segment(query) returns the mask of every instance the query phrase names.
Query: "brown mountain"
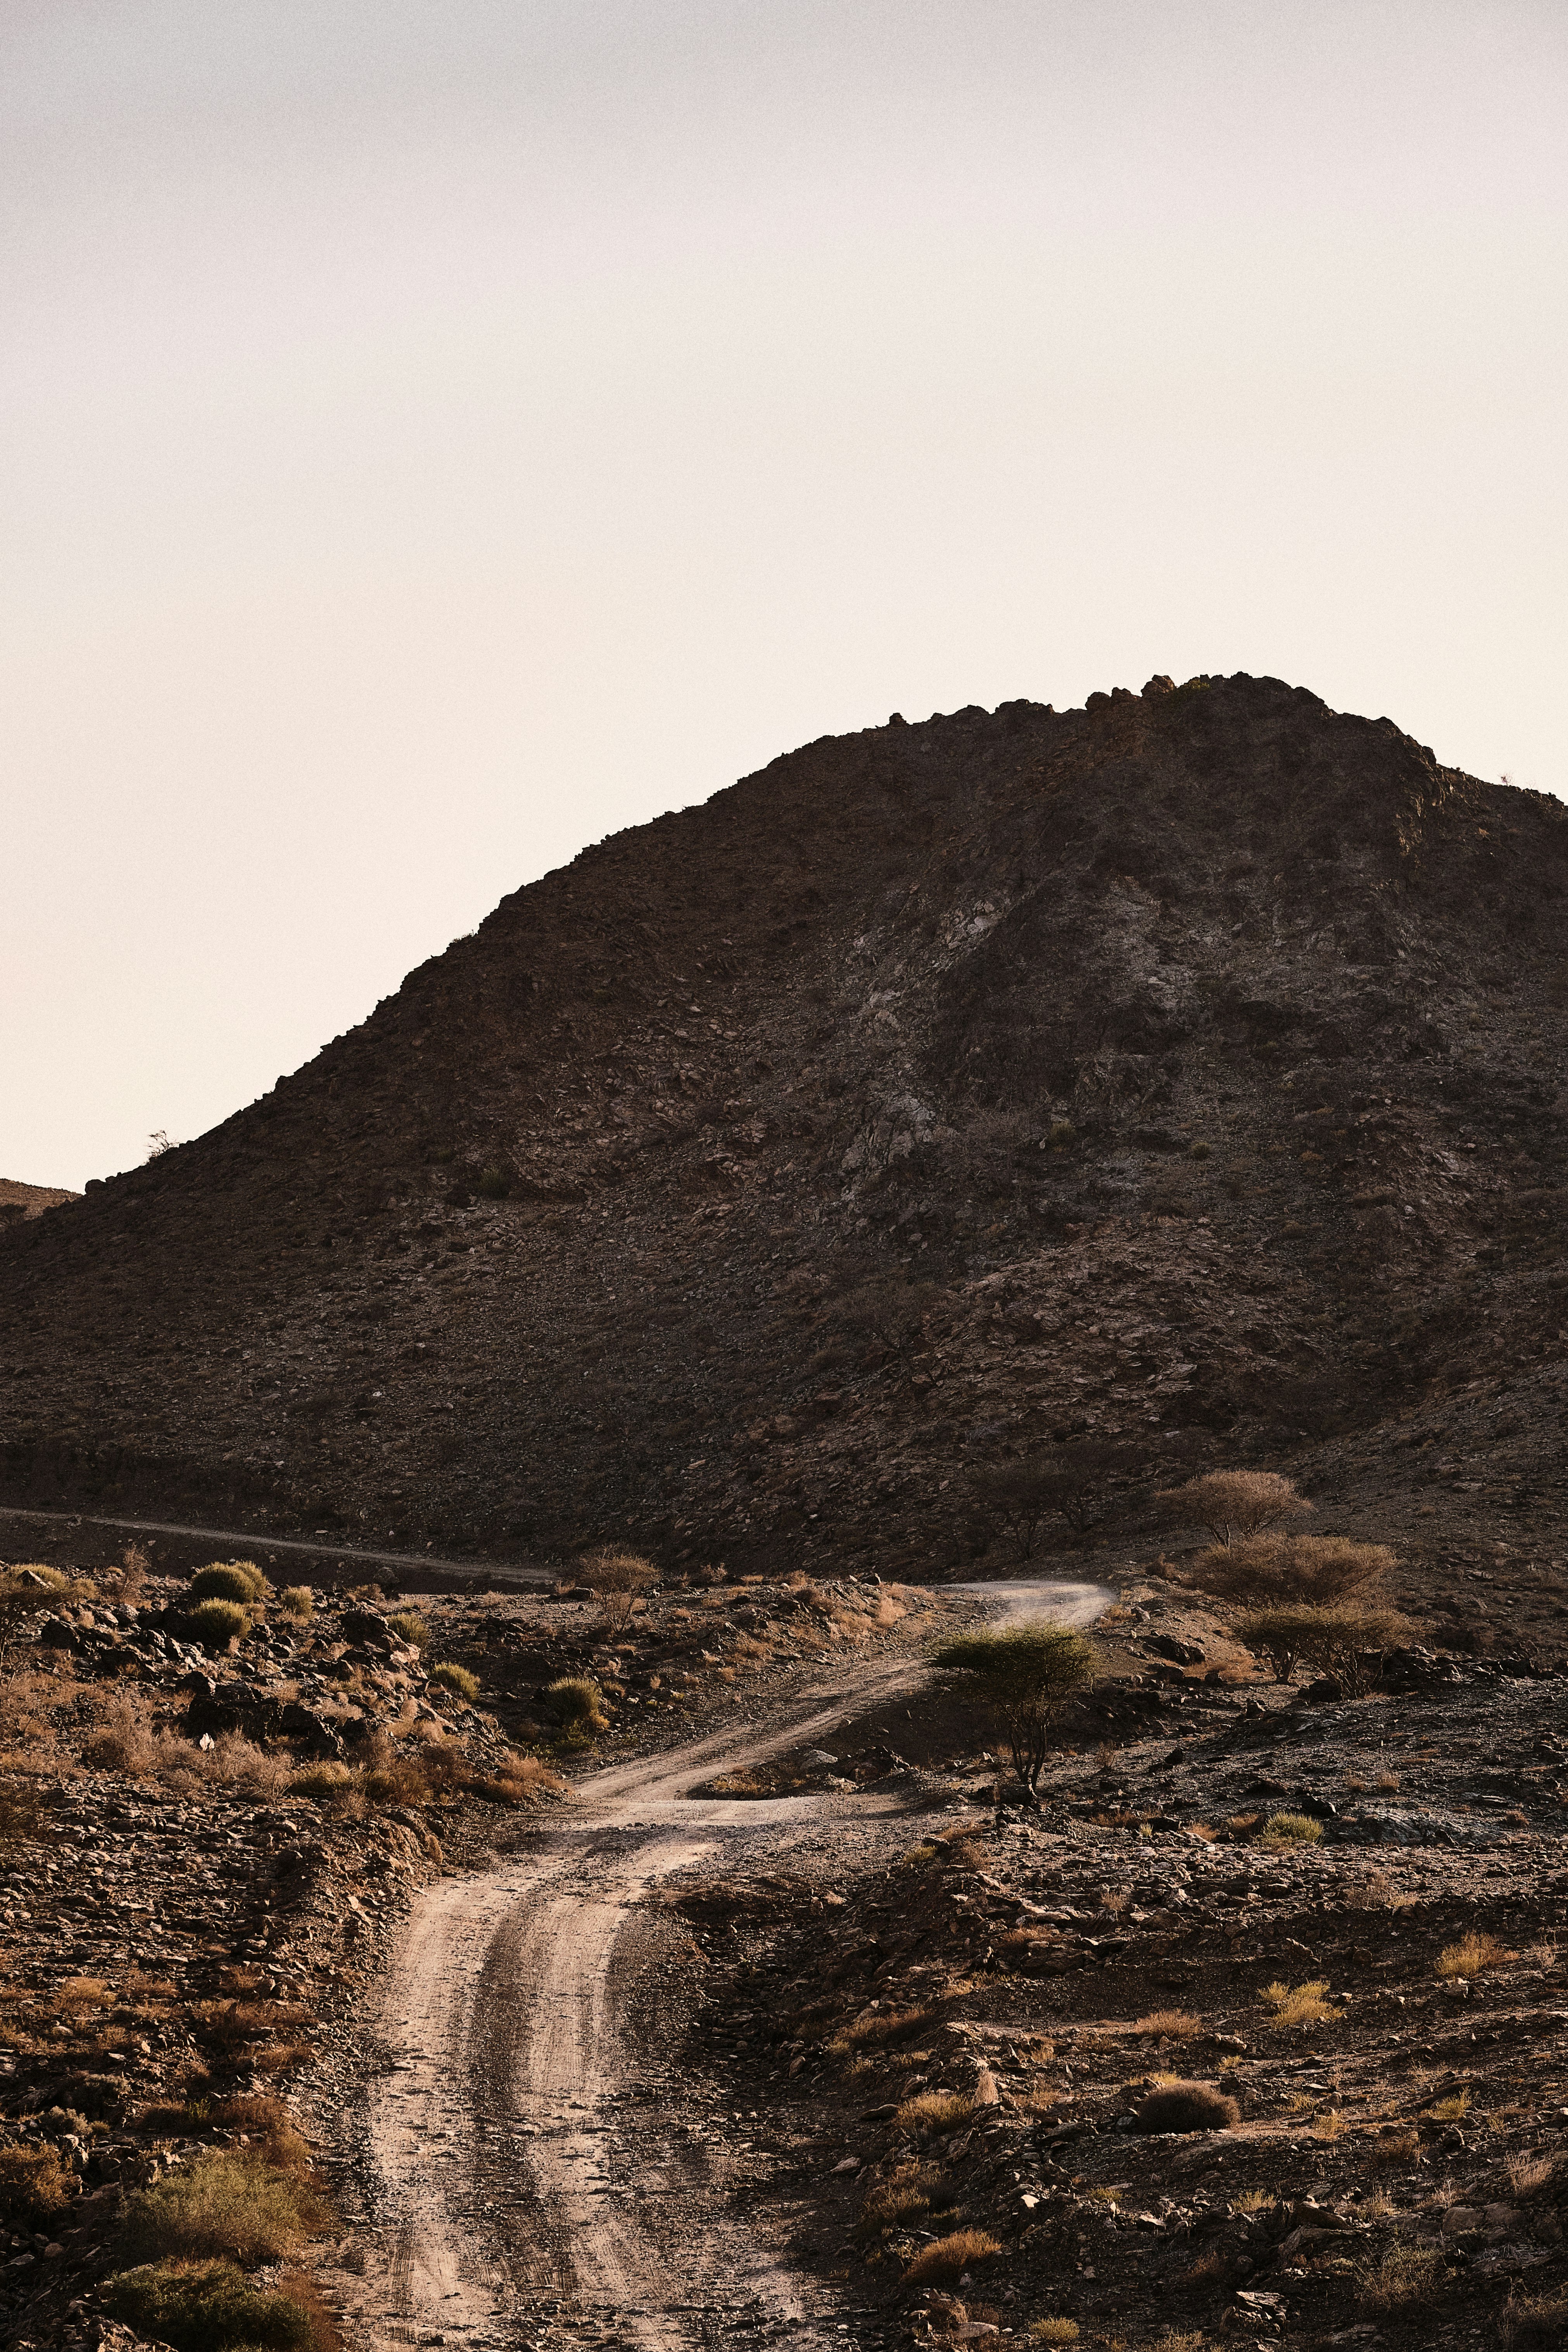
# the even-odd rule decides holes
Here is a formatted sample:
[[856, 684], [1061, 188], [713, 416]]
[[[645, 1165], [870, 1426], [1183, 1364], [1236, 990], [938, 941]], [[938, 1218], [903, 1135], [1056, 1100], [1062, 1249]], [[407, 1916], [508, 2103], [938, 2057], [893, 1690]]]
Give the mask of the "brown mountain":
[[1024, 701], [814, 742], [698, 807], [606, 841], [521, 892], [271, 1094], [206, 1136], [0, 1236], [0, 1494], [505, 1549], [628, 1537], [671, 1556], [834, 1559], [903, 1573], [953, 1564], [983, 1539], [970, 1473], [1070, 1434], [1116, 1435], [1148, 1469], [1219, 1456], [1295, 1467], [1322, 1492], [1399, 1500], [1433, 1475], [1500, 1509], [1553, 1512], [1568, 1308], [1559, 1034], [1568, 971], [1568, 808], [1448, 770], [1390, 722], [1333, 713], [1308, 691], [1244, 676], [1100, 697], [1065, 714]]
[[47, 1210], [82, 1197], [68, 1190], [30, 1185], [11, 1180], [0, 1179], [0, 1227], [23, 1219], [40, 1216]]

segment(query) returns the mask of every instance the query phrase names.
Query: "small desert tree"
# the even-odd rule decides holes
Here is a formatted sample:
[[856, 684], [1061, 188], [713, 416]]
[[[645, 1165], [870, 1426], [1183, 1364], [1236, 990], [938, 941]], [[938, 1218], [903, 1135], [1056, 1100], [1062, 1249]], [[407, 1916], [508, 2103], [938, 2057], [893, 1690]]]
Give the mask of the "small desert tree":
[[1389, 1547], [1359, 1542], [1344, 1537], [1299, 1537], [1266, 1532], [1236, 1538], [1229, 1545], [1218, 1544], [1200, 1554], [1187, 1570], [1187, 1580], [1200, 1591], [1223, 1600], [1240, 1600], [1259, 1607], [1274, 1603], [1331, 1604], [1354, 1601], [1366, 1605], [1380, 1596], [1398, 1560]]
[[1208, 1529], [1220, 1546], [1228, 1548], [1239, 1538], [1253, 1537], [1289, 1517], [1309, 1513], [1312, 1506], [1296, 1493], [1293, 1482], [1276, 1473], [1237, 1471], [1207, 1473], [1166, 1494], [1163, 1498], [1187, 1524]]
[[1059, 1444], [1026, 1458], [983, 1466], [973, 1473], [970, 1483], [979, 1503], [1016, 1545], [1019, 1558], [1031, 1559], [1043, 1528], [1049, 1518], [1060, 1515], [1079, 1534], [1085, 1531], [1100, 1513], [1113, 1485], [1129, 1475], [1134, 1461], [1126, 1448], [1106, 1442], [1087, 1441]]
[[657, 1570], [651, 1561], [633, 1553], [605, 1549], [586, 1556], [581, 1563], [582, 1582], [593, 1591], [608, 1630], [623, 1631], [630, 1620], [638, 1596], [647, 1591], [657, 1580]]
[[1411, 1629], [1394, 1609], [1347, 1602], [1325, 1604], [1282, 1603], [1243, 1613], [1233, 1621], [1231, 1631], [1249, 1650], [1267, 1658], [1279, 1683], [1288, 1682], [1297, 1664], [1304, 1662], [1320, 1673], [1331, 1675], [1349, 1692], [1363, 1689], [1371, 1679], [1366, 1662], [1396, 1644]]
[[1079, 1630], [1039, 1622], [996, 1631], [982, 1631], [958, 1636], [937, 1650], [932, 1662], [939, 1671], [963, 1678], [997, 1725], [1016, 1771], [1032, 1799], [1055, 1741], [1061, 1715], [1068, 1702], [1099, 1677], [1103, 1664], [1093, 1643]]

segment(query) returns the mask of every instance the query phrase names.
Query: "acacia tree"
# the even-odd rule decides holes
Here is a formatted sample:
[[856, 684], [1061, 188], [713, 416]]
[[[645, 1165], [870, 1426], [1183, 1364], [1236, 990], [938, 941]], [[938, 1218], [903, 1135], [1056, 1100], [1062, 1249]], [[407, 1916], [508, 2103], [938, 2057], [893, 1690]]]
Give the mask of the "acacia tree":
[[1276, 1472], [1223, 1471], [1202, 1475], [1161, 1497], [1186, 1522], [1207, 1529], [1220, 1546], [1228, 1548], [1238, 1539], [1254, 1536], [1289, 1517], [1310, 1512], [1312, 1506], [1297, 1493], [1293, 1482]]
[[637, 1598], [656, 1582], [658, 1571], [653, 1564], [640, 1555], [607, 1549], [587, 1555], [581, 1562], [582, 1581], [594, 1592], [607, 1628], [612, 1631], [624, 1631], [635, 1609]]
[[1031, 1559], [1044, 1526], [1052, 1516], [1063, 1516], [1077, 1533], [1083, 1533], [1098, 1515], [1112, 1485], [1133, 1466], [1129, 1450], [1108, 1442], [1087, 1441], [1063, 1444], [1022, 1459], [986, 1465], [972, 1474], [971, 1484], [978, 1500], [1004, 1529], [1015, 1537], [1021, 1559]]
[[1094, 1644], [1079, 1630], [1038, 1622], [994, 1631], [980, 1631], [954, 1638], [936, 1652], [932, 1662], [940, 1672], [964, 1678], [998, 1727], [1012, 1764], [1032, 1801], [1037, 1801], [1038, 1781], [1056, 1739], [1061, 1714], [1069, 1700], [1100, 1677], [1104, 1664]]

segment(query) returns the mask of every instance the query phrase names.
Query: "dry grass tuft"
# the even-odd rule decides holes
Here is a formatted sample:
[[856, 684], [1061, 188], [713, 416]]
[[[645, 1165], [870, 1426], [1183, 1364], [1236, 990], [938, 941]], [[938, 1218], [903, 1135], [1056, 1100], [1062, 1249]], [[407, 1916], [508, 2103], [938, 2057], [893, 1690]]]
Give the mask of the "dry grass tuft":
[[931, 2021], [932, 2013], [929, 2008], [921, 2007], [900, 2011], [874, 2012], [862, 2016], [826, 2046], [834, 2056], [845, 2056], [853, 2050], [881, 2046], [914, 2036]]
[[52, 2147], [33, 2151], [6, 2146], [0, 2148], [0, 2217], [12, 2223], [24, 2222], [33, 2226], [48, 2221], [63, 2210], [75, 2192], [75, 2181]]
[[145, 2257], [229, 2258], [248, 2268], [286, 2256], [329, 2219], [328, 2210], [307, 2181], [244, 2154], [212, 2149], [197, 2157], [186, 2170], [172, 2174], [132, 2198], [124, 2221], [128, 2243]]
[[1500, 2339], [1506, 2352], [1560, 2352], [1568, 2336], [1568, 2293], [1559, 2290], [1534, 2294], [1521, 2294], [1515, 2285], [1502, 2314]]
[[284, 1614], [298, 1622], [308, 1622], [313, 1615], [314, 1604], [312, 1589], [305, 1585], [285, 1587], [279, 1595], [279, 1607]]
[[1182, 2040], [1196, 2037], [1205, 2032], [1201, 2019], [1193, 2013], [1177, 2010], [1164, 2010], [1152, 2012], [1138, 2020], [1133, 2030], [1136, 2035], [1148, 2039], [1158, 2038]]
[[1361, 2298], [1363, 2308], [1373, 2314], [1406, 2313], [1438, 2301], [1446, 2280], [1440, 2256], [1435, 2250], [1407, 2245], [1390, 2247], [1376, 2268], [1362, 2273]]
[[951, 2131], [970, 2118], [974, 2111], [973, 2099], [960, 2094], [930, 2091], [920, 2094], [902, 2103], [892, 2120], [892, 2128], [906, 2137], [923, 2132]]
[[1317, 2023], [1331, 2018], [1335, 2012], [1324, 1998], [1328, 1990], [1328, 1979], [1310, 1980], [1294, 1989], [1278, 1981], [1264, 1989], [1261, 1998], [1274, 2011], [1270, 2022], [1283, 2028]]
[[900, 2167], [889, 2179], [874, 2189], [862, 2206], [859, 2225], [863, 2231], [873, 2232], [909, 2221], [940, 2204], [946, 2192], [942, 2174], [930, 2164], [916, 2162]]
[[1280, 1812], [1268, 1817], [1259, 1843], [1279, 1850], [1294, 1843], [1321, 1842], [1323, 1835], [1321, 1822], [1300, 1813]]
[[429, 1669], [428, 1681], [437, 1686], [447, 1689], [471, 1703], [478, 1697], [480, 1687], [479, 1679], [471, 1671], [454, 1662], [443, 1661]]
[[1517, 2195], [1527, 2197], [1546, 2187], [1557, 2175], [1558, 2164], [1555, 2156], [1543, 2152], [1520, 2151], [1508, 2158], [1506, 2169], [1510, 2187]]
[[1469, 1979], [1513, 1957], [1497, 1938], [1486, 1932], [1471, 1930], [1456, 1943], [1444, 1948], [1436, 1962], [1436, 1974], [1443, 1979]]
[[395, 1612], [387, 1619], [387, 1629], [403, 1645], [421, 1652], [426, 1647], [431, 1637], [431, 1630], [427, 1622], [416, 1611], [407, 1610]]
[[1037, 2344], [1052, 2346], [1065, 2346], [1078, 2343], [1081, 2335], [1079, 2324], [1070, 2318], [1059, 2317], [1042, 2317], [1033, 2322], [1027, 2332], [1027, 2339]]
[[1138, 2131], [1152, 2134], [1172, 2134], [1235, 2129], [1240, 2121], [1240, 2110], [1235, 2099], [1210, 2084], [1175, 2080], [1164, 2084], [1141, 2102], [1134, 2114]]
[[956, 2280], [975, 2263], [994, 2257], [1003, 2251], [1000, 2242], [984, 2231], [970, 2228], [952, 2232], [922, 2249], [904, 2273], [902, 2284], [907, 2287], [936, 2281]]

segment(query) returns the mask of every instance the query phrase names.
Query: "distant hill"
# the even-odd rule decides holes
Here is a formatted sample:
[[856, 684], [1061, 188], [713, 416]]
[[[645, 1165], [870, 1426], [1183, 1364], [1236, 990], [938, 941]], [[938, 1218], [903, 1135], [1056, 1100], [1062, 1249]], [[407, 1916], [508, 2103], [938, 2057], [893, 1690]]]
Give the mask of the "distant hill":
[[1115, 1435], [1146, 1462], [1264, 1459], [1362, 1502], [1441, 1486], [1452, 1510], [1556, 1512], [1568, 1376], [1562, 1023], [1568, 992], [1568, 808], [1449, 770], [1388, 720], [1345, 716], [1279, 680], [1235, 677], [1118, 693], [1064, 714], [1022, 701], [816, 741], [701, 804], [606, 841], [521, 892], [265, 1098], [205, 1136], [0, 1235], [0, 1491], [10, 1501], [136, 1504], [457, 1545], [559, 1546], [610, 1537], [731, 1565], [830, 1557], [903, 1574], [949, 1567], [983, 1539], [970, 1472], [1067, 1434]]
[[62, 1189], [32, 1186], [0, 1178], [0, 1226], [23, 1219], [39, 1217], [46, 1210], [82, 1198], [79, 1194]]

